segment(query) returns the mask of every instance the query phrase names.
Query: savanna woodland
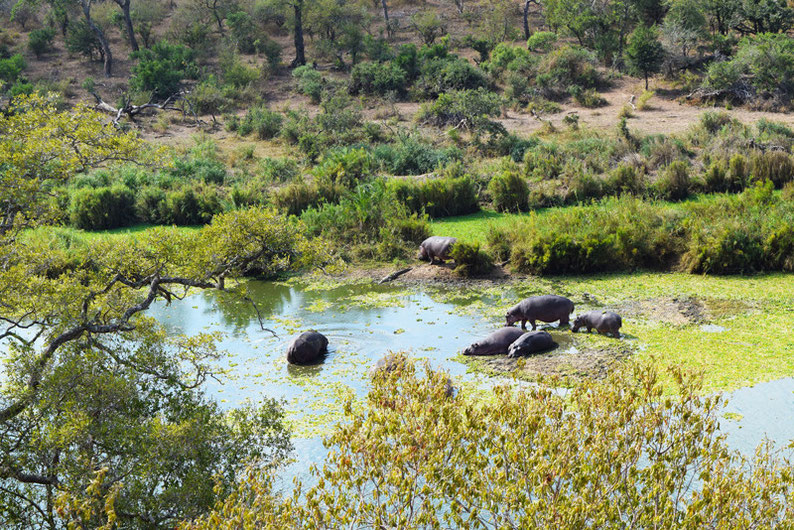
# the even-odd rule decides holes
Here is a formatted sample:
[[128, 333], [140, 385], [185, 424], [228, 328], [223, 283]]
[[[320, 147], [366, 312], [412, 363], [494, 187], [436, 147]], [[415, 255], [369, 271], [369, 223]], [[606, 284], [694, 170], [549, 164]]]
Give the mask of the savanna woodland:
[[[0, 0], [0, 529], [521, 528], [794, 528], [794, 477], [790, 449], [794, 356], [794, 11], [793, 0]], [[519, 328], [503, 328], [506, 311], [543, 328], [556, 348], [519, 356], [518, 340], [491, 356], [470, 355]], [[283, 353], [292, 338], [313, 328], [329, 336], [323, 363], [293, 367]], [[550, 318], [515, 304], [529, 295], [567, 296], [572, 309]], [[764, 402], [776, 390], [787, 398]], [[743, 395], [748, 406], [730, 408]]]

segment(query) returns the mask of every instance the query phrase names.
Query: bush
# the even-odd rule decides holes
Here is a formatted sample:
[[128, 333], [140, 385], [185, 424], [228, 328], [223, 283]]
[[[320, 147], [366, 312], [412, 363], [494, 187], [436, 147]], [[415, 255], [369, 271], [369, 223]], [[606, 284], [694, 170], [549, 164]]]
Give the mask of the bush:
[[603, 106], [607, 104], [606, 98], [604, 98], [593, 89], [584, 90], [579, 85], [573, 85], [569, 91], [575, 102], [580, 105], [586, 108], [595, 108]]
[[41, 28], [29, 32], [28, 49], [35, 54], [36, 57], [39, 58], [52, 48], [52, 43], [55, 36], [55, 28]]
[[492, 201], [494, 208], [500, 211], [517, 212], [527, 210], [528, 206], [529, 189], [526, 182], [517, 172], [506, 170], [501, 173], [494, 176], [489, 183], [487, 189]]
[[285, 182], [295, 179], [299, 174], [299, 170], [297, 162], [293, 159], [289, 158], [271, 158], [267, 157], [260, 161], [258, 165], [258, 175], [265, 180], [271, 182]]
[[6, 85], [11, 85], [19, 79], [22, 72], [26, 67], [26, 63], [21, 54], [16, 54], [8, 58], [0, 59], [0, 78]]
[[193, 106], [194, 110], [199, 114], [207, 114], [214, 115], [222, 113], [230, 106], [230, 102], [219, 85], [215, 76], [210, 75], [195, 86], [187, 97]]
[[455, 260], [455, 273], [461, 276], [466, 277], [478, 276], [486, 274], [493, 268], [493, 263], [489, 255], [480, 249], [479, 243], [470, 244], [462, 241], [457, 241], [451, 250], [449, 255]]
[[625, 164], [619, 164], [607, 179], [605, 186], [613, 193], [620, 194], [626, 193], [634, 195], [640, 195], [644, 190], [644, 176], [639, 169], [634, 166]]
[[254, 133], [258, 139], [265, 140], [274, 138], [280, 134], [283, 118], [281, 114], [275, 111], [272, 111], [263, 106], [257, 106], [250, 109], [242, 119], [234, 117], [227, 122], [227, 127], [231, 130], [235, 131], [242, 136], [246, 136], [252, 133]]
[[137, 64], [132, 67], [132, 76], [130, 80], [130, 86], [133, 90], [144, 91], [151, 91], [154, 97], [165, 98], [172, 96], [179, 91], [182, 80], [186, 78], [195, 78], [198, 74], [198, 68], [194, 60], [194, 55], [192, 50], [181, 44], [171, 44], [167, 41], [160, 41], [151, 48], [132, 53], [133, 58], [138, 60]]
[[732, 220], [731, 222], [710, 226], [704, 226], [695, 232], [690, 242], [688, 253], [684, 256], [684, 265], [689, 272], [696, 273], [731, 274], [756, 272], [763, 261], [763, 247], [760, 238], [748, 227], [739, 220]]
[[111, 187], [89, 188], [82, 188], [74, 190], [71, 194], [69, 209], [69, 217], [71, 225], [81, 229], [90, 230], [103, 230], [117, 228], [131, 225], [136, 221], [135, 208], [135, 197], [131, 190], [125, 186], [116, 186]]
[[550, 99], [561, 99], [570, 93], [571, 87], [577, 86], [583, 89], [596, 88], [600, 81], [600, 76], [596, 68], [597, 61], [591, 52], [579, 47], [567, 45], [544, 56], [538, 66], [535, 81], [544, 96]]
[[665, 200], [675, 201], [684, 199], [690, 195], [690, 183], [689, 168], [686, 162], [678, 160], [673, 162], [665, 169], [660, 177], [654, 184], [655, 191], [659, 197]]
[[361, 93], [368, 94], [384, 95], [391, 92], [401, 95], [405, 94], [406, 90], [407, 81], [405, 72], [398, 66], [393, 63], [364, 62], [356, 64], [352, 69], [350, 89], [352, 94], [357, 94]]
[[424, 179], [420, 181], [412, 179], [391, 179], [388, 183], [388, 188], [400, 202], [407, 206], [410, 211], [417, 213], [425, 213], [433, 218], [463, 215], [476, 212], [479, 208], [475, 183], [468, 176], [455, 177], [449, 176], [445, 177]]
[[166, 199], [166, 191], [157, 186], [146, 186], [139, 191], [135, 200], [135, 210], [137, 219], [144, 223], [157, 224], [167, 224]]
[[245, 65], [238, 56], [234, 55], [221, 62], [223, 77], [226, 84], [239, 89], [245, 88], [250, 85], [261, 77], [261, 73], [259, 69], [255, 67]]
[[302, 181], [293, 182], [281, 188], [274, 190], [271, 196], [272, 203], [282, 212], [288, 215], [299, 215], [311, 206], [317, 205], [319, 198], [319, 194], [316, 186], [311, 186]]
[[230, 36], [236, 47], [241, 53], [250, 54], [256, 51], [255, 41], [258, 32], [254, 21], [249, 14], [244, 11], [229, 13], [226, 17], [226, 22], [229, 28]]
[[549, 52], [557, 41], [558, 38], [556, 33], [545, 31], [539, 31], [531, 35], [527, 41], [527, 48], [532, 51], [545, 53]]
[[[461, 90], [470, 90], [487, 87], [487, 83], [484, 73], [465, 60], [455, 56], [446, 56], [442, 58], [425, 58], [424, 62], [420, 62], [421, 73], [415, 84], [414, 89], [418, 97], [427, 98], [434, 98], [445, 92]], [[419, 56], [428, 56], [427, 50]]]
[[99, 40], [94, 32], [82, 17], [76, 22], [70, 23], [65, 39], [66, 48], [69, 52], [79, 54], [91, 60], [97, 59], [104, 60], [104, 51]]
[[752, 176], [755, 181], [763, 182], [768, 180], [772, 182], [776, 188], [780, 188], [786, 183], [794, 179], [794, 163], [791, 158], [787, 153], [780, 151], [767, 151], [769, 152], [757, 153], [752, 157]]
[[308, 65], [304, 65], [293, 69], [292, 76], [298, 81], [298, 92], [309, 97], [314, 104], [319, 104], [322, 96], [323, 86], [325, 82], [320, 72]]
[[337, 202], [344, 193], [354, 188], [360, 183], [372, 177], [373, 161], [369, 154], [364, 149], [339, 149], [327, 153], [320, 164], [316, 166], [313, 172], [320, 196], [329, 202]]
[[461, 152], [455, 148], [440, 149], [435, 147], [415, 136], [411, 135], [400, 139], [396, 144], [382, 144], [375, 147], [372, 153], [373, 157], [380, 165], [383, 170], [393, 175], [415, 175], [428, 173], [440, 166], [445, 166], [451, 162], [462, 158]]
[[172, 224], [182, 226], [200, 225], [209, 223], [215, 215], [223, 211], [221, 198], [216, 188], [201, 186], [185, 186], [179, 189], [167, 192], [164, 207], [164, 224]]
[[453, 126], [459, 129], [470, 130], [480, 133], [485, 132], [506, 134], [504, 127], [500, 124], [489, 119], [490, 117], [499, 116], [501, 109], [501, 99], [499, 95], [482, 88], [475, 90], [453, 91], [439, 95], [436, 101], [430, 104], [423, 104], [416, 118], [420, 123], [431, 124], [439, 127], [448, 126]]

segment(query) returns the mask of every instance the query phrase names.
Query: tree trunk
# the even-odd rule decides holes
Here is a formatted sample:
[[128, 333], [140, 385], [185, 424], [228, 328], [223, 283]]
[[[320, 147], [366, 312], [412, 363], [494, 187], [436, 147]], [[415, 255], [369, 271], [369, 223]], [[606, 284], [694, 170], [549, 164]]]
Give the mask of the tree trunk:
[[133, 52], [138, 51], [139, 47], [136, 39], [130, 12], [130, 0], [115, 0], [122, 10], [127, 33], [130, 43]]
[[648, 91], [649, 87], [649, 80], [648, 73], [645, 73], [645, 90]]
[[223, 20], [220, 16], [220, 14], [217, 5], [218, 2], [214, 2], [212, 10], [213, 12], [214, 17], [216, 20], [221, 36], [224, 36]]
[[387, 25], [388, 27], [389, 21], [388, 8], [387, 4], [387, 0], [381, 0], [381, 2], [383, 10], [384, 18]]
[[525, 0], [523, 10], [523, 22], [524, 40], [528, 40], [530, 36], [529, 21], [528, 23], [529, 7], [532, 0]]
[[103, 51], [104, 73], [105, 77], [112, 77], [112, 63], [113, 59], [108, 40], [106, 38], [101, 28], [92, 20], [90, 11], [92, 0], [81, 0], [81, 4], [84, 15], [89, 26], [94, 32], [100, 42]]
[[302, 20], [302, 14], [303, 0], [298, 0], [292, 4], [294, 9], [294, 42], [296, 55], [291, 64], [292, 68], [306, 64]]

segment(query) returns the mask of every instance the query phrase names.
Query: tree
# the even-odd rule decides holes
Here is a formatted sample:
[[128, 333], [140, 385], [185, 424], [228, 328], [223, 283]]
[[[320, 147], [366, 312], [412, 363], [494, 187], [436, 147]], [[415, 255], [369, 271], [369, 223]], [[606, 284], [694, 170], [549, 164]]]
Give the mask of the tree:
[[144, 145], [131, 133], [121, 133], [106, 121], [105, 117], [81, 103], [69, 111], [59, 111], [52, 100], [42, 96], [16, 97], [0, 117], [0, 159], [4, 168], [0, 175], [0, 236], [36, 222], [46, 221], [53, 212], [50, 208], [48, 189], [54, 185], [65, 181], [78, 172], [115, 160], [134, 160]]
[[[0, 117], [0, 205], [3, 217], [0, 232], [0, 340], [4, 345], [4, 360], [0, 372], [0, 519], [8, 529], [61, 528], [59, 513], [77, 527], [98, 527], [97, 517], [88, 510], [92, 493], [114, 496], [113, 519], [123, 528], [172, 528], [178, 519], [202, 514], [220, 491], [230, 491], [246, 464], [258, 467], [276, 465], [290, 448], [277, 403], [226, 414], [200, 392], [204, 381], [214, 374], [213, 363], [220, 357], [212, 335], [189, 337], [170, 336], [144, 313], [155, 302], [182, 298], [192, 289], [225, 288], [225, 279], [254, 274], [266, 277], [312, 264], [324, 247], [307, 240], [302, 226], [269, 210], [254, 209], [219, 215], [198, 235], [162, 228], [121, 246], [108, 239], [82, 245], [66, 244], [50, 231], [31, 232], [25, 228], [46, 223], [59, 213], [48, 192], [80, 171], [117, 160], [158, 160], [133, 133], [121, 133], [96, 112], [81, 104], [66, 113], [41, 96], [17, 97]], [[94, 482], [96, 471], [103, 483]]]
[[629, 39], [629, 43], [625, 53], [627, 63], [631, 71], [636, 74], [644, 77], [646, 91], [648, 88], [648, 79], [650, 74], [660, 71], [662, 63], [664, 59], [664, 50], [659, 40], [657, 31], [655, 27], [648, 27], [644, 25], [640, 25], [634, 30]]
[[669, 4], [669, 8], [662, 27], [662, 33], [667, 41], [673, 46], [680, 47], [682, 56], [686, 58], [689, 52], [706, 33], [706, 20], [700, 0], [675, 0]]
[[671, 528], [693, 530], [708, 527], [782, 527], [794, 514], [794, 487], [789, 460], [775, 453], [771, 443], [762, 444], [752, 460], [729, 450], [718, 428], [722, 398], [703, 394], [699, 376], [673, 368], [664, 374], [652, 362], [631, 364], [614, 372], [604, 381], [583, 381], [565, 395], [552, 389], [557, 381], [521, 389], [499, 386], [486, 397], [475, 398], [463, 388], [453, 393], [448, 375], [394, 356], [389, 369], [377, 372], [364, 407], [346, 406], [347, 421], [339, 424], [325, 442], [333, 449], [323, 463], [312, 469], [314, 486], [282, 496], [274, 491], [272, 475], [252, 472], [242, 486], [207, 515], [181, 526], [182, 530], [230, 530], [240, 528], [458, 528], [469, 529], [526, 528]]
[[79, 8], [83, 13], [85, 22], [94, 34], [99, 43], [102, 51], [101, 56], [104, 64], [103, 67], [105, 77], [112, 77], [112, 70], [113, 58], [109, 43], [102, 28], [93, 19], [91, 13], [92, 4], [94, 0], [17, 0], [14, 6], [14, 11], [21, 9], [28, 9], [29, 7], [38, 5], [42, 1], [47, 1], [54, 11], [64, 13], [70, 8]]
[[112, 0], [118, 5], [122, 11], [123, 18], [126, 32], [133, 52], [135, 52], [139, 50], [131, 15], [130, 6], [131, 0]]

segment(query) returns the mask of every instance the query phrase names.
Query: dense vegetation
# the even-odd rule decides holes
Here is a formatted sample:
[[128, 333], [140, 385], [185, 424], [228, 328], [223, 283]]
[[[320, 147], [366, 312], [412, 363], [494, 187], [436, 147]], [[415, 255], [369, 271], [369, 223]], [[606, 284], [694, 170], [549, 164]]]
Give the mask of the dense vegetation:
[[[411, 365], [377, 378], [366, 412], [352, 414], [330, 439], [338, 448], [306, 496], [279, 497], [269, 482], [292, 448], [280, 403], [271, 401], [227, 412], [203, 393], [220, 353], [215, 335], [170, 336], [144, 313], [157, 300], [172, 302], [198, 289], [222, 289], [248, 304], [236, 278], [268, 277], [341, 263], [406, 261], [430, 232], [430, 221], [479, 212], [527, 213], [518, 223], [489, 228], [483, 243], [461, 240], [451, 254], [461, 275], [486, 275], [501, 261], [519, 273], [549, 274], [658, 269], [722, 275], [794, 270], [794, 130], [772, 115], [745, 118], [751, 110], [791, 111], [794, 94], [794, 10], [785, 0], [603, 0], [450, 2], [297, 0], [17, 0], [0, 5], [0, 352], [0, 520], [5, 528], [140, 528], [274, 526], [431, 526], [438, 521], [457, 526], [603, 526], [632, 517], [636, 524], [675, 527], [742, 526], [744, 517], [782, 528], [791, 516], [791, 479], [782, 461], [764, 451], [751, 463], [727, 453], [715, 429], [716, 401], [698, 397], [698, 384], [678, 373], [675, 398], [663, 399], [653, 366], [616, 374], [606, 383], [585, 384], [566, 401], [541, 388], [523, 392], [496, 390], [502, 407], [486, 409], [467, 396], [446, 397], [435, 371], [419, 377]], [[645, 133], [654, 105], [673, 101], [714, 106], [677, 132]], [[50, 229], [59, 226], [95, 231], [155, 224], [121, 245]], [[586, 123], [608, 111], [622, 90], [632, 96], [606, 126]], [[383, 494], [359, 505], [355, 493], [383, 487]], [[659, 420], [679, 425], [683, 434], [651, 429]], [[730, 112], [738, 105], [746, 111], [742, 122]], [[694, 476], [700, 488], [682, 488]]]

